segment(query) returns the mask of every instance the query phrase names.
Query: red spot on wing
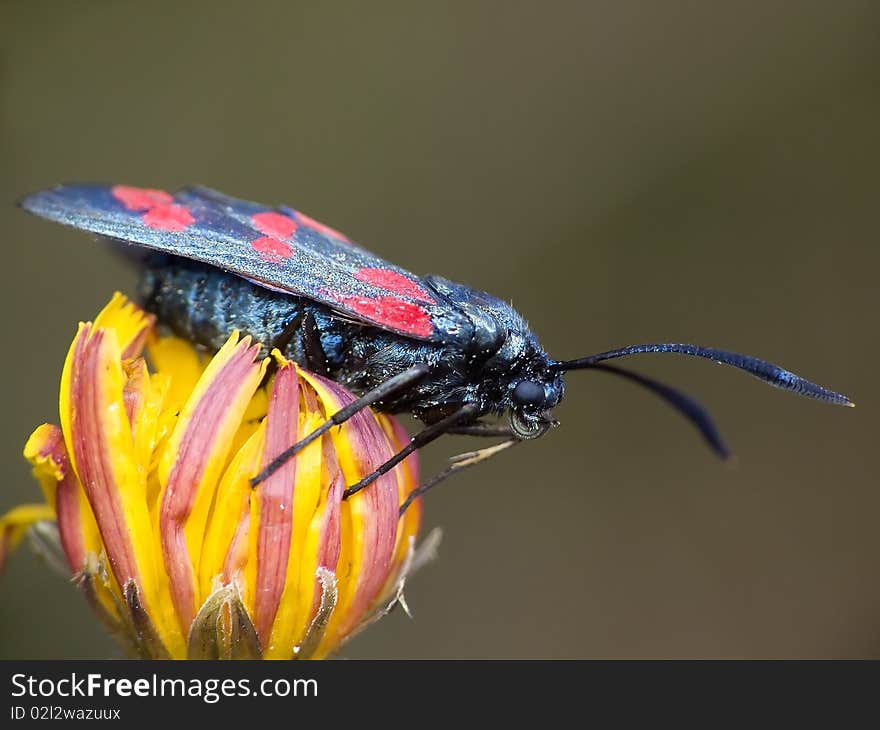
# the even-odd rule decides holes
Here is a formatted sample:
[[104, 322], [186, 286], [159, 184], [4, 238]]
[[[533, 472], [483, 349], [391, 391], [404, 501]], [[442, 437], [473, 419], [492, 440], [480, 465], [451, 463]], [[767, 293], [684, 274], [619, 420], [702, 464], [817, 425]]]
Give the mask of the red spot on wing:
[[129, 210], [134, 211], [148, 210], [158, 205], [167, 205], [173, 203], [173, 198], [170, 194], [163, 190], [143, 188], [121, 185], [111, 187], [111, 194]]
[[381, 296], [373, 298], [347, 295], [336, 295], [336, 299], [353, 312], [362, 316], [371, 321], [383, 326], [408, 334], [420, 337], [428, 337], [433, 331], [433, 326], [429, 313], [420, 306], [393, 296]]
[[425, 301], [432, 302], [434, 298], [418, 284], [407, 277], [393, 270], [377, 268], [363, 268], [354, 273], [355, 279], [387, 290], [404, 297]]
[[252, 225], [261, 233], [277, 239], [286, 239], [291, 237], [294, 233], [298, 226], [297, 222], [289, 217], [273, 211], [268, 211], [255, 214], [251, 216]]
[[279, 263], [284, 259], [288, 258], [293, 254], [293, 249], [288, 243], [269, 236], [263, 236], [251, 242], [252, 248], [260, 254], [264, 260], [274, 263]]
[[174, 232], [179, 232], [184, 230], [195, 221], [194, 217], [186, 207], [178, 204], [162, 204], [151, 207], [142, 217], [143, 223], [151, 228]]
[[346, 236], [338, 231], [320, 222], [301, 212], [296, 211], [296, 215], [299, 222], [303, 225], [327, 236], [333, 238], [346, 242], [350, 242]]
[[175, 232], [183, 231], [194, 222], [194, 218], [189, 210], [184, 206], [175, 204], [172, 194], [162, 190], [120, 185], [111, 187], [111, 194], [129, 211], [143, 211], [142, 218], [143, 223], [151, 228]]

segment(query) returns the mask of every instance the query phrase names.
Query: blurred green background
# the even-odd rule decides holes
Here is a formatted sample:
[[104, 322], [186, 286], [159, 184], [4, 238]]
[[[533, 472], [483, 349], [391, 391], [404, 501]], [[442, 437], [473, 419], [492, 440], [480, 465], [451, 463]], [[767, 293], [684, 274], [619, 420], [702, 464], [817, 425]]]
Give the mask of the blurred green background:
[[[1, 510], [35, 497], [38, 491], [20, 454], [26, 435], [40, 422], [57, 419], [57, 380], [76, 321], [92, 317], [116, 287], [132, 292], [134, 274], [82, 234], [29, 217], [13, 206], [21, 195], [65, 180], [104, 180], [167, 188], [199, 182], [248, 199], [293, 204], [412, 271], [441, 273], [514, 301], [552, 354], [565, 359], [639, 341], [692, 341], [766, 356], [855, 398], [858, 409], [835, 408], [780, 393], [725, 368], [679, 358], [646, 356], [632, 366], [685, 388], [711, 407], [739, 458], [733, 469], [716, 461], [685, 421], [646, 392], [598, 373], [572, 373], [556, 431], [451, 481], [427, 500], [426, 523], [445, 529], [439, 559], [412, 582], [407, 595], [416, 620], [397, 612], [348, 646], [348, 657], [880, 657], [880, 491], [877, 487], [877, 235], [880, 156], [880, 11], [876, 2], [372, 2], [4, 2], [0, 6], [0, 224], [4, 240]], [[118, 655], [73, 589], [22, 549], [0, 580], [0, 657], [105, 657]], [[473, 443], [449, 437], [424, 454], [425, 474]]]

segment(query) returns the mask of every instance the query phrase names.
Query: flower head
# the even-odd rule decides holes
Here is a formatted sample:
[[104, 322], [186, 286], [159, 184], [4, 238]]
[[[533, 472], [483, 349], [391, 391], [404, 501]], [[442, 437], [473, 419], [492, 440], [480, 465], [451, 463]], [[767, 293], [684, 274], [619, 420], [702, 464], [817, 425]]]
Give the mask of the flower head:
[[210, 360], [183, 340], [156, 335], [153, 318], [117, 293], [92, 323], [81, 323], [64, 364], [60, 392], [60, 425], [43, 424], [34, 431], [23, 450], [45, 494], [45, 504], [20, 506], [0, 519], [0, 562], [33, 522], [55, 519], [69, 570], [104, 623], [134, 656], [184, 658], [267, 658], [324, 657], [399, 598], [421, 516], [418, 502], [398, 520], [398, 508], [418, 483], [414, 455], [348, 500], [342, 499], [346, 484], [355, 483], [393, 455], [409, 438], [395, 419], [365, 410], [311, 444], [255, 489], [249, 483], [271, 460], [355, 398], [338, 384], [299, 368], [275, 351], [271, 358], [260, 358], [260, 347], [236, 332]]

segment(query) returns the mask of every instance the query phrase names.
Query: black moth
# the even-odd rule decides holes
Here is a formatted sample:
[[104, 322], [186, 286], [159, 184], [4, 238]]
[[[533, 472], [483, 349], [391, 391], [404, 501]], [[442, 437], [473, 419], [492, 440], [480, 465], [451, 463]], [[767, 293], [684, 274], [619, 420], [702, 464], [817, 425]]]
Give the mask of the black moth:
[[[774, 386], [826, 402], [852, 406], [847, 397], [806, 380], [778, 366], [750, 356], [688, 344], [668, 343], [635, 345], [565, 362], [553, 359], [541, 347], [522, 317], [509, 305], [495, 297], [436, 276], [417, 277], [352, 243], [342, 234], [288, 207], [274, 208], [239, 200], [202, 187], [185, 188], [175, 193], [120, 185], [72, 184], [28, 196], [21, 205], [30, 212], [119, 242], [138, 245], [135, 255], [142, 265], [141, 303], [172, 331], [210, 349], [217, 350], [234, 328], [271, 347], [275, 347], [306, 368], [331, 377], [361, 397], [301, 441], [292, 445], [252, 480], [255, 487], [310, 442], [367, 406], [392, 413], [411, 412], [426, 424], [397, 455], [345, 491], [346, 498], [364, 488], [416, 450], [447, 433], [504, 438], [501, 443], [454, 459], [450, 467], [416, 489], [401, 509], [457, 469], [474, 464], [515, 443], [543, 435], [555, 422], [550, 413], [563, 397], [565, 372], [578, 369], [603, 370], [646, 387], [691, 420], [715, 452], [724, 457], [729, 454], [707, 411], [689, 396], [654, 380], [606, 362], [638, 353], [672, 353], [700, 357], [739, 368]], [[501, 426], [481, 419], [507, 413], [508, 423]]]

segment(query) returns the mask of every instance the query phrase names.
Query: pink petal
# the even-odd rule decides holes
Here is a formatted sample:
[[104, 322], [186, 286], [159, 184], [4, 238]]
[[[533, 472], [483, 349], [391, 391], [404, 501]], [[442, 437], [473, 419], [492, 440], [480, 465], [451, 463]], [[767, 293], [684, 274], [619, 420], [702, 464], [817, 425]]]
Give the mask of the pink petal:
[[186, 526], [201, 489], [213, 491], [215, 484], [202, 484], [208, 469], [212, 467], [212, 476], [219, 476], [220, 467], [224, 464], [231, 442], [230, 429], [233, 434], [260, 379], [263, 368], [254, 361], [258, 354], [259, 346], [249, 346], [249, 337], [238, 343], [201, 393], [188, 419], [178, 421], [179, 435], [176, 430], [169, 444], [169, 449], [177, 437], [175, 458], [167, 477], [160, 510], [159, 524], [165, 567], [169, 577], [172, 598], [182, 626], [189, 626], [197, 610], [195, 595], [195, 566], [187, 544]]
[[82, 529], [82, 508], [83, 494], [78, 480], [71, 470], [62, 432], [59, 427], [53, 425], [45, 429], [45, 436], [38, 452], [38, 457], [49, 459], [53, 462], [60, 476], [57, 484], [56, 497], [56, 517], [62, 546], [72, 572], [78, 573], [85, 564], [86, 554]]
[[[363, 512], [363, 563], [357, 579], [356, 593], [348, 612], [348, 617], [341, 631], [341, 635], [345, 634], [357, 623], [384, 585], [392, 569], [398, 519], [398, 486], [396, 470], [392, 470], [379, 478], [368, 487], [352, 497], [350, 501], [358, 500], [356, 508]], [[346, 422], [348, 439], [362, 475], [367, 476], [393, 455], [388, 439], [370, 411], [362, 411]], [[321, 384], [331, 392], [342, 407], [356, 398], [336, 382], [315, 376], [309, 376], [320, 380]]]
[[[257, 487], [259, 503], [259, 524], [257, 534], [257, 570], [255, 592], [255, 624], [259, 636], [264, 643], [268, 642], [271, 629], [285, 585], [293, 524], [293, 497], [296, 462], [294, 457]], [[266, 435], [262, 467], [266, 466], [282, 452], [297, 441], [299, 413], [299, 383], [296, 368], [291, 365], [282, 365], [278, 370], [273, 383], [266, 425]]]
[[74, 347], [71, 383], [71, 432], [72, 449], [82, 485], [96, 518], [111, 566], [120, 584], [140, 579], [133, 546], [130, 541], [122, 508], [113, 460], [120, 457], [109, 444], [109, 431], [120, 424], [107, 422], [114, 418], [108, 411], [107, 391], [104, 381], [109, 353], [105, 353], [105, 331], [100, 329], [89, 335], [90, 328], [86, 326], [81, 330]]

